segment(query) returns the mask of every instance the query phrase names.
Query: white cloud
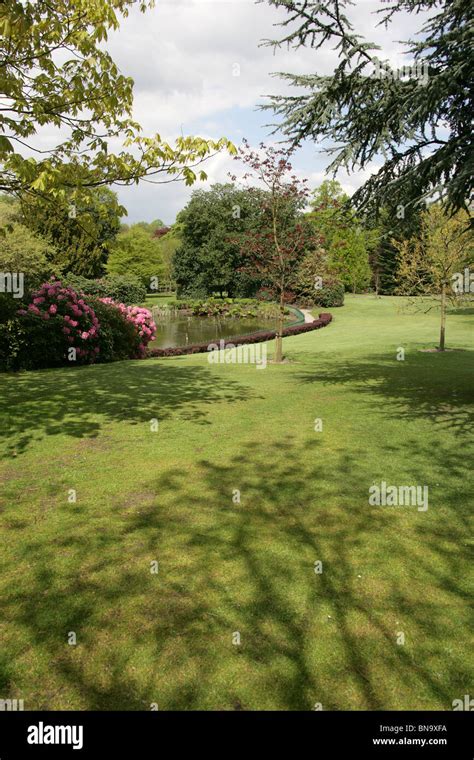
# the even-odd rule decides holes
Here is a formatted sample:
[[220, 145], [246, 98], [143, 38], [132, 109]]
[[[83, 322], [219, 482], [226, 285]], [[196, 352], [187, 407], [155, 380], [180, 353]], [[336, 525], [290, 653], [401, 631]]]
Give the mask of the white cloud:
[[[270, 112], [260, 113], [254, 111], [266, 94], [288, 92], [287, 82], [269, 74], [280, 71], [299, 73], [331, 73], [337, 60], [334, 51], [272, 49], [260, 46], [262, 39], [282, 37], [284, 30], [274, 24], [288, 16], [265, 3], [255, 4], [250, 0], [157, 0], [156, 7], [141, 15], [136, 9], [121, 23], [120, 29], [110, 35], [107, 46], [122, 72], [135, 80], [134, 117], [142, 124], [144, 134], [158, 133], [171, 143], [181, 132], [217, 138], [224, 135], [237, 142], [244, 134], [254, 143], [268, 139], [268, 130], [263, 127], [274, 118]], [[129, 210], [129, 220], [161, 218], [170, 223], [189, 198], [191, 190], [182, 184], [152, 185], [144, 183], [130, 188], [117, 188], [121, 201]], [[401, 14], [388, 33], [381, 28], [376, 29], [372, 11], [382, 6], [373, 0], [359, 0], [350, 12], [358, 32], [382, 44], [384, 50], [378, 55], [396, 61], [398, 46], [394, 41], [409, 36], [406, 14]], [[316, 183], [323, 179], [328, 159], [307, 144], [295, 158], [295, 168]], [[209, 183], [226, 180], [233, 161], [224, 154], [211, 160], [207, 166]], [[350, 193], [368, 176], [370, 169], [355, 175], [340, 177]], [[41, 130], [40, 148], [53, 144], [54, 130]]]

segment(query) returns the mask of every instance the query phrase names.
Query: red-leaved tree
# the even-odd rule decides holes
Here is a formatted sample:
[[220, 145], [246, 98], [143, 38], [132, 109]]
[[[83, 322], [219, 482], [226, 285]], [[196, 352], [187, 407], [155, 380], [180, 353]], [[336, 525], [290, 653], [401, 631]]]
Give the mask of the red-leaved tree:
[[[258, 150], [253, 150], [245, 139], [235, 159], [244, 163], [248, 170], [241, 178], [244, 184], [250, 180], [265, 188], [265, 193], [255, 195], [255, 200], [260, 206], [260, 222], [257, 228], [244, 233], [237, 241], [239, 245], [243, 262], [241, 269], [271, 290], [280, 305], [275, 347], [275, 362], [280, 363], [283, 357], [282, 338], [286, 300], [296, 280], [298, 268], [305, 253], [319, 245], [320, 240], [301, 215], [308, 201], [309, 193], [306, 180], [300, 180], [292, 171], [290, 160], [292, 150], [280, 149], [261, 143]], [[238, 179], [235, 175], [230, 175], [233, 182]]]

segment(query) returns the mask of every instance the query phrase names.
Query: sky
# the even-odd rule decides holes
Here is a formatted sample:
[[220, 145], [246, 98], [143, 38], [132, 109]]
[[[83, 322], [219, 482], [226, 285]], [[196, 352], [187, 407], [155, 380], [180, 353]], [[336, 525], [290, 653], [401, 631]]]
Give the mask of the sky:
[[[109, 36], [107, 47], [122, 73], [135, 79], [134, 118], [141, 124], [145, 135], [158, 134], [171, 143], [179, 135], [192, 134], [207, 138], [227, 137], [237, 145], [245, 136], [252, 145], [277, 140], [268, 124], [276, 119], [272, 112], [257, 109], [267, 95], [288, 92], [288, 84], [271, 74], [280, 71], [296, 73], [332, 73], [337, 60], [336, 53], [330, 50], [318, 51], [304, 48], [275, 50], [261, 44], [264, 39], [281, 37], [283, 30], [275, 24], [288, 15], [264, 1], [257, 4], [252, 0], [156, 0], [156, 7], [142, 14], [136, 8], [122, 22], [119, 30]], [[128, 209], [128, 223], [159, 218], [167, 224], [173, 223], [177, 214], [186, 204], [193, 190], [182, 183], [155, 185], [142, 182], [138, 187], [116, 187], [120, 202]], [[350, 14], [357, 31], [382, 46], [380, 57], [389, 59], [393, 65], [405, 63], [396, 40], [406, 39], [412, 32], [413, 20], [401, 13], [388, 32], [376, 27], [377, 20], [372, 12], [382, 4], [371, 0], [357, 0]], [[298, 150], [293, 162], [297, 174], [308, 178], [314, 188], [326, 178], [325, 171], [331, 160], [315, 143], [307, 143]], [[216, 182], [228, 182], [228, 172], [236, 170], [235, 162], [224, 152], [205, 163], [208, 181], [197, 183], [194, 187], [205, 188]], [[349, 195], [377, 168], [375, 164], [352, 175], [341, 173], [337, 177]]]

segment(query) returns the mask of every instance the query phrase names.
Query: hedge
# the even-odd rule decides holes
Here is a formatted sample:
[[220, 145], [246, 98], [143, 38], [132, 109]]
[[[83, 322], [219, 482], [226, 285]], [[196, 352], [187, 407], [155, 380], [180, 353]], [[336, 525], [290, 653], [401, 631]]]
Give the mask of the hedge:
[[[148, 351], [147, 356], [152, 357], [165, 357], [201, 353], [207, 353], [210, 342], [179, 347], [159, 348], [153, 348]], [[299, 334], [322, 328], [328, 325], [332, 320], [332, 315], [329, 313], [320, 313], [319, 318], [308, 323], [294, 325], [283, 329], [283, 337]], [[276, 330], [271, 331], [261, 331], [254, 333], [225, 340], [223, 344], [223, 348], [230, 346], [244, 345], [268, 341], [274, 339], [276, 335]]]

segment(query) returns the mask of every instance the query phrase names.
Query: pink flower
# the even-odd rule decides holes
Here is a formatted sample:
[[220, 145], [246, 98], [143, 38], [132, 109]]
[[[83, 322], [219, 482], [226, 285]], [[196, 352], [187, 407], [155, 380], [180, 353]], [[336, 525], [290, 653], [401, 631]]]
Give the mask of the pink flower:
[[57, 307], [55, 304], [51, 304], [49, 308], [49, 313], [55, 315], [57, 311]]

